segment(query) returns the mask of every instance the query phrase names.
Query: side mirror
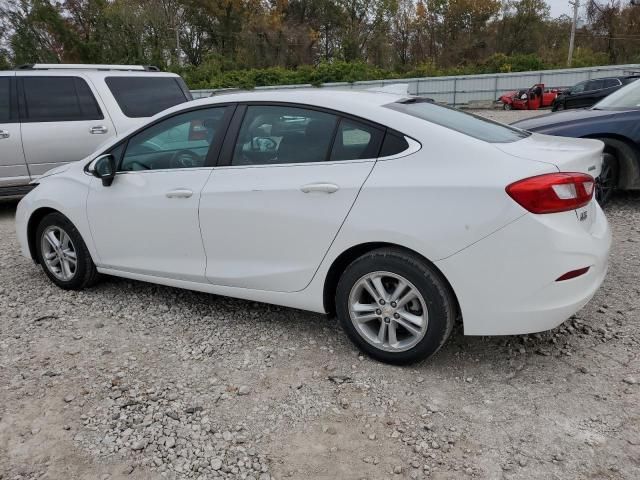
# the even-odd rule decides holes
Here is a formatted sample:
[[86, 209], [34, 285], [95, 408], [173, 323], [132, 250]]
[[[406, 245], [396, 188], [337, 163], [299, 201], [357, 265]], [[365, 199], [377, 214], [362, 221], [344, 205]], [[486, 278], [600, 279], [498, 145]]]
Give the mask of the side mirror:
[[102, 180], [102, 184], [106, 187], [112, 184], [116, 174], [116, 164], [114, 156], [111, 154], [104, 154], [92, 161], [88, 168], [89, 173]]

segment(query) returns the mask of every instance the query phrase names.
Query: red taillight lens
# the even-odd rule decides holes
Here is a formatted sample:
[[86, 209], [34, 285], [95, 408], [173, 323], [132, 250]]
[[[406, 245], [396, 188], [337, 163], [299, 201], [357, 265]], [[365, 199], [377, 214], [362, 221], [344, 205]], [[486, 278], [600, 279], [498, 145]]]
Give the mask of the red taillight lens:
[[527, 178], [513, 183], [506, 187], [506, 192], [519, 204], [530, 212], [538, 214], [554, 213], [574, 210], [586, 205], [592, 200], [595, 184], [594, 179], [589, 175], [581, 173], [553, 173]]

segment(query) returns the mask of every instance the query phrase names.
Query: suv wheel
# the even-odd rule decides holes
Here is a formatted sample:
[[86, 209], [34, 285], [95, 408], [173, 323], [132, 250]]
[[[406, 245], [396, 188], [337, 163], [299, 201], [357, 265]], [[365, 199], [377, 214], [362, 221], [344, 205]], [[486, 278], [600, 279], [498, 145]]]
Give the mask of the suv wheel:
[[64, 289], [80, 290], [92, 284], [97, 280], [98, 274], [89, 252], [83, 240], [75, 226], [63, 215], [59, 213], [52, 213], [45, 216], [39, 224], [36, 234], [36, 244], [38, 260], [47, 276], [57, 285]]
[[341, 276], [336, 293], [336, 310], [343, 328], [356, 345], [373, 357], [384, 362], [399, 364], [411, 363], [427, 358], [439, 350], [450, 335], [456, 314], [456, 305], [451, 291], [444, 279], [434, 268], [418, 257], [396, 249], [378, 249], [362, 256], [350, 264]]

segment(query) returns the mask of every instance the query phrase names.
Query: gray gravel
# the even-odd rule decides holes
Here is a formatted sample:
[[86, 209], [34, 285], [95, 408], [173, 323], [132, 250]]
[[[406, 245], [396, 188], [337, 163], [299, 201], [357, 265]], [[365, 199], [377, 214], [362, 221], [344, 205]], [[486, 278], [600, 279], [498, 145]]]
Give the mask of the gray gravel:
[[551, 333], [488, 338], [464, 337], [458, 327], [447, 345], [429, 362], [406, 368], [387, 366], [363, 357], [348, 341], [334, 319], [294, 310], [112, 278], [85, 292], [65, 292], [54, 287], [37, 267], [19, 255], [13, 224], [15, 203], [0, 203], [0, 479], [230, 478], [235, 479], [422, 479], [496, 478], [515, 479], [640, 479], [640, 195], [619, 195], [606, 211], [615, 234], [610, 271], [602, 289], [585, 309]]

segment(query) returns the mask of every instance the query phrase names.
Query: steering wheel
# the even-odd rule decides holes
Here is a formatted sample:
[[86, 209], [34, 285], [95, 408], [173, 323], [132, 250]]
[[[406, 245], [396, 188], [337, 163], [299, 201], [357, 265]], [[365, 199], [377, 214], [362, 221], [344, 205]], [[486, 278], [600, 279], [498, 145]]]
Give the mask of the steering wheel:
[[179, 150], [174, 153], [170, 161], [170, 168], [192, 168], [201, 166], [200, 156], [189, 150]]
[[255, 137], [253, 141], [258, 147], [258, 151], [275, 151], [278, 145], [276, 141], [269, 137]]

